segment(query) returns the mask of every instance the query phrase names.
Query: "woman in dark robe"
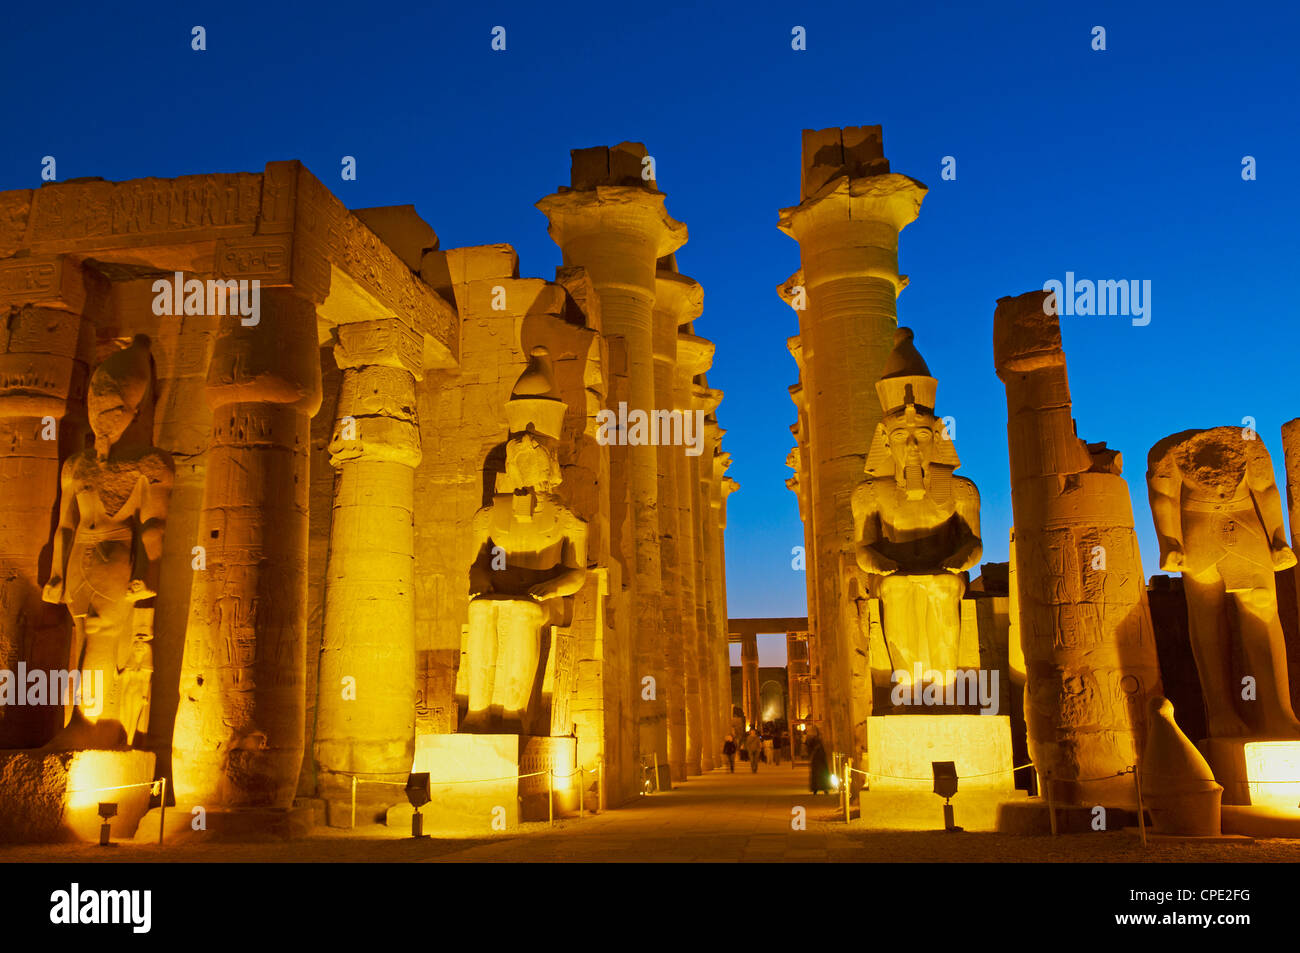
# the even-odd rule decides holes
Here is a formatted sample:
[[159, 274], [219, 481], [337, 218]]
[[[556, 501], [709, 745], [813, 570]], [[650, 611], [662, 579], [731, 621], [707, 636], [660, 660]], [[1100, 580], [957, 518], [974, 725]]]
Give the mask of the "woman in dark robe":
[[809, 736], [806, 742], [810, 757], [810, 788], [813, 795], [822, 792], [831, 793], [831, 775], [827, 755], [819, 734], [814, 733]]

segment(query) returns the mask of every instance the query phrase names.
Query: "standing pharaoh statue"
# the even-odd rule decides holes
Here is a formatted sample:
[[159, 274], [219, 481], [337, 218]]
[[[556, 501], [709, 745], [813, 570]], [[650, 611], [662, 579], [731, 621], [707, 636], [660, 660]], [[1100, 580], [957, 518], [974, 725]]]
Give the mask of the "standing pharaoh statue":
[[961, 465], [944, 421], [935, 418], [934, 408], [937, 382], [913, 344], [913, 331], [899, 327], [883, 374], [876, 386], [883, 412], [865, 465], [866, 479], [853, 491], [852, 504], [858, 566], [870, 577], [872, 594], [880, 598], [882, 629], [894, 673], [905, 672], [911, 680], [918, 662], [924, 672], [954, 673], [957, 669], [960, 627], [960, 603], [966, 588], [965, 571], [977, 564], [983, 552], [979, 531], [979, 494], [973, 482], [952, 472]]
[[95, 444], [67, 459], [62, 468], [58, 527], [53, 538], [51, 575], [42, 595], [46, 602], [66, 604], [74, 622], [69, 669], [81, 673], [80, 697], [67, 699], [64, 730], [52, 744], [62, 748], [102, 748], [134, 743], [136, 734], [147, 729], [152, 659], [152, 610], [140, 605], [156, 595], [165, 519], [175, 471], [169, 454], [152, 445], [153, 366], [149, 338], [138, 334], [130, 346], [103, 360], [90, 379], [86, 405]]
[[468, 638], [465, 657], [468, 709], [460, 730], [470, 732], [515, 732], [527, 735], [530, 725], [530, 706], [539, 673], [545, 669], [541, 639], [547, 627], [562, 620], [564, 599], [579, 591], [586, 578], [587, 526], [554, 493], [562, 478], [555, 450], [567, 406], [556, 394], [546, 348], [534, 348], [529, 365], [518, 380], [506, 408], [510, 436], [506, 447], [504, 472], [496, 474], [493, 499], [473, 517]]
[[[1276, 597], [1275, 572], [1295, 565], [1296, 557], [1287, 545], [1281, 505], [1269, 454], [1258, 434], [1236, 426], [1177, 433], [1157, 443], [1149, 452], [1147, 481], [1163, 571], [1182, 572], [1191, 644], [1207, 710], [1209, 734], [1213, 739], [1252, 736], [1285, 739], [1300, 738], [1300, 729], [1290, 699], [1284, 641]], [[1234, 642], [1238, 643], [1245, 666], [1241, 674], [1251, 678], [1255, 695], [1252, 701], [1245, 683], [1233, 680]]]

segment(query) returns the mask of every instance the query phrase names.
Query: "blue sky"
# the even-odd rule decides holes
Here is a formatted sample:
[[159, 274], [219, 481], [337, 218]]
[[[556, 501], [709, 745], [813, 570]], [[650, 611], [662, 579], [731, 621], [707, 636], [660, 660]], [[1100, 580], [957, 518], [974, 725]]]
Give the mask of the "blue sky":
[[[691, 229], [678, 266], [705, 286], [705, 310], [696, 331], [718, 343], [711, 383], [727, 392], [719, 413], [742, 491], [731, 497], [727, 545], [732, 616], [804, 615], [804, 578], [790, 568], [791, 547], [802, 542], [794, 499], [784, 487], [795, 368], [784, 347], [796, 320], [773, 289], [798, 266], [798, 246], [776, 230], [777, 210], [798, 201], [800, 129], [880, 123], [893, 168], [930, 186], [918, 220], [902, 233], [901, 270], [912, 277], [898, 308], [938, 380], [939, 412], [957, 418], [957, 451], [982, 493], [986, 559], [1005, 560], [1010, 513], [1003, 390], [992, 369], [991, 324], [995, 299], [1037, 288], [1054, 276], [1150, 279], [1153, 321], [1141, 328], [1118, 316], [1063, 319], [1079, 435], [1122, 449], [1148, 574], [1157, 568], [1143, 475], [1147, 448], [1169, 432], [1254, 419], [1280, 470], [1279, 424], [1297, 415], [1295, 302], [1300, 138], [1296, 132], [1299, 14], [1284, 4], [1018, 3], [999, 5], [756, 2], [734, 7], [627, 3], [314, 4], [289, 13], [271, 4], [9, 6], [0, 40], [4, 141], [0, 154], [0, 190], [38, 185], [42, 156], [55, 155], [60, 179], [93, 174], [110, 179], [261, 169], [267, 160], [300, 158], [350, 207], [413, 203], [448, 247], [507, 241], [519, 250], [522, 274], [551, 277], [560, 257], [533, 202], [568, 180], [569, 149], [635, 139], [648, 145], [671, 213]], [[357, 181], [340, 181], [341, 156], [357, 157]], [[192, 26], [206, 27], [207, 51], [190, 50]], [[807, 51], [790, 50], [793, 26], [807, 28]], [[1257, 157], [1258, 180], [1241, 180], [1244, 155]], [[939, 179], [944, 155], [957, 158], [956, 181]], [[491, 29], [506, 27], [507, 51], [491, 51]], [[1107, 50], [1091, 50], [1093, 26], [1105, 26]]]

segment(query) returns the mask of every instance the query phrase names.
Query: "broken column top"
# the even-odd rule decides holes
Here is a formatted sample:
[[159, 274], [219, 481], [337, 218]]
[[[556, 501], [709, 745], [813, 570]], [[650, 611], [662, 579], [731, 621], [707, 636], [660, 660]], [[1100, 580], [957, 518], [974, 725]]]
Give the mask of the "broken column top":
[[601, 146], [571, 150], [571, 190], [584, 190], [612, 186], [639, 186], [655, 190], [657, 186], [654, 179], [643, 179], [643, 160], [649, 155], [643, 143], [624, 142], [614, 146]]
[[884, 157], [882, 126], [876, 125], [812, 130], [804, 129], [802, 135], [801, 202], [815, 194], [830, 181], [844, 175], [856, 178], [887, 174], [890, 170], [889, 161]]

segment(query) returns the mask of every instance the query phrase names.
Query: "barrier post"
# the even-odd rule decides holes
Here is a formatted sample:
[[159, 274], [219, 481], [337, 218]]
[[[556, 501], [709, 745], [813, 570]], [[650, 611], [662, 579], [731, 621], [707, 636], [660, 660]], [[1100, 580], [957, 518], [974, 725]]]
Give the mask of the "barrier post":
[[579, 766], [577, 775], [579, 780], [578, 781], [579, 811], [580, 820], [584, 819], [585, 783], [585, 768]]
[[606, 807], [605, 794], [605, 780], [603, 754], [598, 759], [597, 767], [598, 775], [598, 805], [599, 811], [603, 813]]
[[547, 771], [548, 781], [548, 824], [553, 827], [554, 823], [554, 813], [553, 809], [554, 803], [554, 775], [553, 766]]
[[852, 760], [851, 758], [846, 757], [844, 765], [843, 777], [844, 801], [844, 812], [846, 824], [850, 823], [851, 817], [851, 807], [850, 803], [851, 793], [851, 782]]
[[161, 781], [160, 816], [160, 825], [159, 838], [158, 842], [160, 846], [163, 844], [165, 825], [165, 819], [167, 780], [164, 776]]
[[1147, 848], [1147, 842], [1141, 784], [1138, 766], [1135, 764], [1131, 769], [1134, 775], [1138, 810], [1138, 816], [1141, 842], [1143, 847]]
[[355, 829], [356, 804], [357, 800], [357, 778], [354, 774], [351, 779], [351, 829]]
[[1052, 836], [1057, 836], [1057, 825], [1050, 776], [1046, 780], [1045, 789], [1047, 797], [1049, 816], [1050, 831]]

